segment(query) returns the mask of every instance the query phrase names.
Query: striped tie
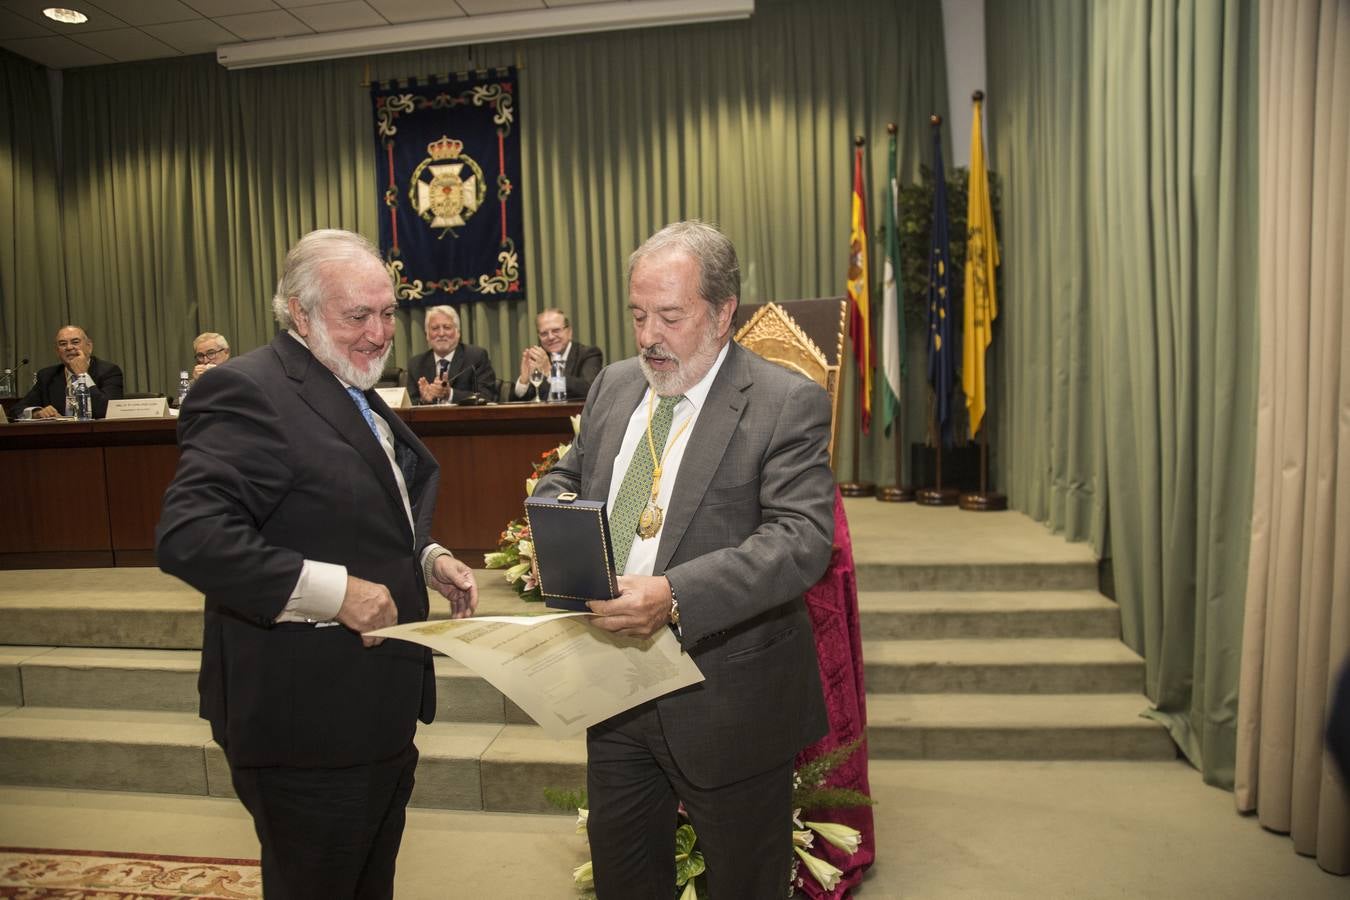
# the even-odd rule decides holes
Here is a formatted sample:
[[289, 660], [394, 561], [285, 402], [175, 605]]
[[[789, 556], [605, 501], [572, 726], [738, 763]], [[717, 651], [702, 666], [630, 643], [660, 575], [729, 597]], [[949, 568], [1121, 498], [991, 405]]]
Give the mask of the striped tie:
[[[618, 492], [610, 518], [610, 526], [616, 573], [623, 573], [636, 533], [638, 522], [650, 498], [654, 468], [651, 452], [644, 436], [640, 438]], [[683, 396], [661, 398], [650, 425], [652, 443], [658, 455], [663, 453], [676, 406]]]
[[375, 420], [375, 416], [364, 393], [355, 387], [347, 387], [347, 391], [356, 405], [378, 441], [383, 443], [383, 439]]

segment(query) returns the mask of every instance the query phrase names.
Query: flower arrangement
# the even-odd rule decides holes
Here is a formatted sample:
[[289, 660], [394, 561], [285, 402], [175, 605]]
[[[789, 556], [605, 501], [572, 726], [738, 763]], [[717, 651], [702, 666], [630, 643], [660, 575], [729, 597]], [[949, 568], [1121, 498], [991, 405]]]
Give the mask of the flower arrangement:
[[[875, 802], [862, 792], [851, 789], [825, 787], [829, 774], [861, 746], [860, 738], [806, 763], [794, 773], [792, 830], [794, 856], [788, 876], [787, 896], [792, 897], [808, 875], [827, 891], [835, 890], [843, 873], [839, 868], [811, 852], [817, 837], [850, 855], [858, 851], [863, 837], [858, 830], [838, 823], [802, 820], [802, 812], [870, 805]], [[704, 875], [706, 867], [693, 826], [681, 804], [675, 836], [676, 888], [680, 900], [698, 900], [708, 895]], [[547, 789], [544, 794], [551, 804], [566, 809], [577, 808], [576, 834], [586, 834], [589, 813], [585, 790], [567, 792]], [[589, 860], [572, 871], [574, 883], [586, 896], [594, 892], [593, 863]]]
[[[534, 551], [527, 517], [522, 516], [509, 522], [499, 537], [497, 551], [484, 554], [484, 567], [491, 569], [506, 569], [505, 579], [525, 601], [542, 601], [534, 560]], [[532, 463], [532, 474], [525, 482], [525, 497], [531, 496], [538, 480], [569, 452], [572, 445], [568, 442], [541, 453], [539, 460]], [[574, 435], [579, 432], [580, 416], [571, 416]]]

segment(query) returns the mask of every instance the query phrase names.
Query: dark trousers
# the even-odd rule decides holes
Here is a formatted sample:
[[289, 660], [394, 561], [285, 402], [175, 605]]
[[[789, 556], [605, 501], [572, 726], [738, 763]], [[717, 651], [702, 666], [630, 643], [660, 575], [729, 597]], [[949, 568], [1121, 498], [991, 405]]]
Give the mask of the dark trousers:
[[404, 827], [406, 806], [412, 791], [418, 752], [412, 744], [391, 759], [353, 767], [333, 769], [274, 767], [230, 767], [236, 793], [252, 816], [261, 846], [261, 869], [266, 900], [386, 900], [393, 897], [395, 863]]
[[587, 824], [598, 900], [671, 900], [675, 890], [675, 832], [679, 801], [684, 803], [706, 863], [708, 884], [713, 900], [754, 900], [786, 897], [792, 851], [791, 805], [792, 773], [791, 759], [747, 780], [711, 789], [698, 788], [686, 779], [672, 757], [654, 704], [645, 704], [589, 729], [587, 787], [590, 810]]

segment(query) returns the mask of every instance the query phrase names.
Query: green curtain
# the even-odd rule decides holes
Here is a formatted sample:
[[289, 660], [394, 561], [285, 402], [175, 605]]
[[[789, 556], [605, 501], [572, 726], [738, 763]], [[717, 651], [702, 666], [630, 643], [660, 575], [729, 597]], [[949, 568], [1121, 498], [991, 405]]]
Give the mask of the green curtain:
[[[612, 361], [635, 351], [625, 309], [624, 262], [642, 238], [673, 219], [696, 216], [721, 223], [741, 252], [746, 301], [843, 294], [847, 257], [853, 135], [866, 136], [874, 221], [880, 223], [887, 122], [900, 124], [902, 175], [912, 177], [927, 141], [926, 115], [946, 110], [940, 0], [844, 0], [825, 10], [807, 0], [761, 0], [749, 21], [640, 30], [442, 50], [231, 72], [205, 57], [73, 70], [65, 74], [66, 205], [63, 254], [69, 274], [71, 316], [87, 325], [108, 357], [122, 363], [131, 389], [167, 389], [188, 360], [190, 339], [203, 329], [224, 332], [239, 351], [263, 344], [273, 331], [266, 307], [285, 248], [309, 228], [333, 226], [375, 234], [377, 205], [367, 82], [505, 64], [520, 65], [528, 301], [490, 301], [463, 308], [465, 339], [487, 347], [501, 378], [514, 377], [521, 347], [534, 341], [533, 312], [554, 305], [570, 313], [578, 340], [599, 344]], [[394, 358], [401, 361], [424, 348], [420, 312], [402, 317]], [[874, 435], [864, 465], [888, 457]], [[856, 416], [842, 425], [847, 443]]]
[[1255, 4], [1246, 0], [1154, 0], [1150, 2], [987, 3], [992, 155], [1005, 179], [1005, 321], [1003, 439], [1013, 503], [1076, 538], [1091, 537], [1112, 559], [1125, 640], [1146, 658], [1146, 693], [1182, 750], [1211, 783], [1232, 786], [1237, 688], [1251, 504], [1256, 376], [1257, 117]]
[[17, 373], [16, 388], [20, 394], [27, 391], [33, 371], [56, 361], [53, 339], [56, 329], [68, 319], [60, 235], [61, 203], [55, 148], [55, 134], [47, 76], [43, 68], [0, 49], [0, 368], [15, 368], [22, 357], [30, 357], [30, 364]]

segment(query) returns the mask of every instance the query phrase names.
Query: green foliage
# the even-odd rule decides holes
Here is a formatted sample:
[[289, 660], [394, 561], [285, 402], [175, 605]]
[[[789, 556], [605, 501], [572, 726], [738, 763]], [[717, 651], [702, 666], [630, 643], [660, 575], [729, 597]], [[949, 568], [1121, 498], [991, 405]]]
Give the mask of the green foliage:
[[694, 849], [697, 839], [692, 825], [681, 824], [675, 834], [676, 887], [682, 887], [689, 881], [702, 874], [707, 869], [702, 852]]
[[[901, 282], [904, 294], [903, 304], [908, 321], [920, 326], [926, 323], [926, 314], [933, 205], [935, 182], [932, 170], [926, 165], [920, 168], [921, 183], [901, 186], [899, 201], [899, 230]], [[968, 181], [969, 175], [967, 167], [958, 167], [947, 171], [946, 183], [949, 247], [950, 282], [954, 287], [963, 284], [967, 233]], [[1001, 235], [1001, 183], [996, 173], [990, 172], [988, 178], [996, 231]]]
[[800, 789], [794, 793], [794, 808], [799, 808], [804, 811], [844, 808], [875, 805], [876, 801], [859, 791], [846, 788], [822, 788]]
[[568, 811], [573, 812], [581, 808], [588, 808], [586, 790], [582, 788], [567, 790], [545, 787], [543, 791], [546, 800], [554, 807]]

